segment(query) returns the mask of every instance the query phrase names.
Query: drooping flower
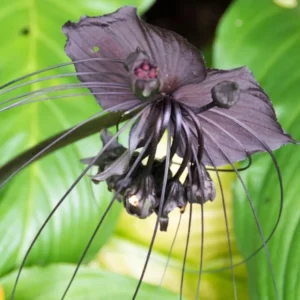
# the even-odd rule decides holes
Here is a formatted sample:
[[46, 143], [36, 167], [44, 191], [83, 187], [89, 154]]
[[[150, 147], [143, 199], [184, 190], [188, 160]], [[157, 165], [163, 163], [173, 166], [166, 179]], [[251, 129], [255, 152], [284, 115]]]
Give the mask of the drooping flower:
[[[283, 131], [277, 120], [270, 100], [247, 68], [243, 67], [227, 71], [206, 68], [204, 59], [197, 49], [176, 33], [147, 24], [138, 17], [134, 7], [123, 7], [114, 13], [100, 17], [84, 17], [77, 23], [67, 22], [62, 29], [68, 38], [65, 50], [69, 57], [73, 60], [81, 81], [87, 84], [92, 81], [121, 84], [130, 88], [130, 92], [114, 95], [114, 87], [102, 86], [90, 87], [100, 105], [105, 109], [125, 111], [143, 105], [143, 110], [130, 132], [128, 147], [113, 159], [108, 159], [99, 163], [99, 173], [93, 177], [94, 181], [107, 180], [110, 188], [118, 186], [116, 198], [122, 199], [128, 212], [142, 218], [149, 216], [152, 212], [157, 212], [161, 225], [161, 230], [167, 230], [168, 213], [177, 207], [183, 211], [188, 202], [202, 204], [215, 198], [215, 187], [204, 166], [217, 167], [242, 160], [256, 152], [273, 150], [285, 144], [293, 142], [292, 138]], [[155, 157], [157, 146], [165, 131], [169, 132], [171, 143], [169, 155], [159, 162]], [[176, 153], [183, 158], [177, 174], [173, 174], [170, 169], [172, 159]], [[116, 143], [114, 148], [105, 150], [114, 153], [122, 146]], [[179, 180], [186, 168], [190, 171], [184, 180]], [[137, 148], [143, 148], [144, 154], [138, 158]], [[77, 63], [79, 61], [93, 58], [103, 59]], [[104, 145], [108, 133], [102, 133]], [[141, 160], [147, 157], [148, 161], [144, 166]], [[166, 177], [166, 183], [164, 189], [162, 183]]]

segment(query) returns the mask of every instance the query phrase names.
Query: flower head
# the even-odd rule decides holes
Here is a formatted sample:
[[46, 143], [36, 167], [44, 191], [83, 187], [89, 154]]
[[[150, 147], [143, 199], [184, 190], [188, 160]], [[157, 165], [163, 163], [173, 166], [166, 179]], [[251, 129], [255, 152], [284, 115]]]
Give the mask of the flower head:
[[[184, 208], [187, 202], [202, 204], [215, 198], [215, 186], [204, 167], [208, 165], [215, 167], [240, 161], [255, 152], [272, 150], [293, 141], [290, 136], [284, 133], [277, 121], [271, 102], [248, 69], [244, 67], [226, 71], [206, 68], [204, 60], [198, 50], [177, 34], [145, 23], [137, 16], [135, 7], [122, 7], [115, 13], [96, 18], [84, 17], [77, 23], [67, 22], [63, 29], [67, 37], [66, 52], [75, 63], [81, 81], [85, 83], [92, 81], [121, 84], [130, 88], [130, 93], [110, 94], [113, 88], [104, 86], [89, 89], [94, 93], [101, 92], [96, 98], [99, 104], [105, 109], [128, 111], [144, 103], [144, 109], [132, 128], [130, 134], [128, 151], [124, 151], [112, 161], [107, 161], [106, 167], [92, 180], [108, 180], [109, 186], [121, 180], [131, 171], [130, 184], [116, 193], [121, 194], [127, 211], [141, 218], [146, 217], [155, 211], [158, 215], [163, 230], [167, 229], [168, 213], [177, 207]], [[158, 144], [165, 131], [169, 132], [172, 141], [169, 158], [165, 157], [161, 162], [155, 162], [155, 155]], [[165, 191], [162, 191], [162, 184], [155, 179], [158, 167], [163, 175], [166, 164], [169, 173], [165, 175], [167, 181]], [[177, 174], [173, 174], [170, 170], [172, 159], [176, 153], [183, 158]], [[137, 157], [136, 149], [145, 147], [143, 158], [149, 157], [145, 167]], [[95, 60], [78, 63], [76, 61], [89, 58], [110, 59], [109, 61]], [[183, 181], [178, 180], [188, 168], [189, 173]], [[139, 174], [131, 170], [136, 159], [139, 161], [134, 168]], [[117, 145], [113, 153], [122, 146]], [[95, 46], [99, 51], [93, 51]]]

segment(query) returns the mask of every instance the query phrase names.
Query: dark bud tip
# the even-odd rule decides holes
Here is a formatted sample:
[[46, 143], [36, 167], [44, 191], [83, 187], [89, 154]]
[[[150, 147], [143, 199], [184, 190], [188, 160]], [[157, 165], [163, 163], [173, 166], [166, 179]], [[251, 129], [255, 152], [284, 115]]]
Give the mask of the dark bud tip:
[[114, 192], [115, 196], [117, 200], [121, 201], [124, 199], [124, 195], [126, 191], [132, 183], [132, 178], [126, 178], [126, 175], [119, 176], [117, 175], [118, 176], [113, 176], [109, 178], [106, 180], [108, 188], [109, 191]]
[[181, 215], [182, 214], [185, 212], [186, 206], [187, 205], [179, 207]]
[[165, 231], [166, 233], [168, 226], [169, 220], [168, 216], [164, 216], [166, 217], [161, 217], [159, 220], [160, 227], [160, 231]]
[[216, 191], [214, 182], [210, 178], [209, 174], [203, 166], [201, 166], [200, 173], [201, 178], [199, 177], [199, 173], [196, 167], [195, 170], [194, 168], [192, 175], [192, 182], [187, 181], [186, 184], [186, 190], [187, 198], [190, 203], [196, 203], [203, 204], [209, 200], [212, 201], [215, 199], [216, 195]]
[[238, 85], [236, 82], [228, 81], [222, 81], [212, 88], [211, 93], [214, 104], [218, 107], [227, 109], [231, 107], [239, 100], [240, 94], [240, 90]]
[[130, 54], [125, 61], [125, 68], [129, 73], [131, 82], [132, 90], [139, 98], [147, 98], [157, 93], [160, 87], [160, 83], [158, 77], [159, 70], [154, 63], [150, 62], [150, 59], [147, 53], [143, 51], [139, 48], [137, 48], [136, 51]]
[[[179, 180], [174, 180], [176, 181], [171, 181], [168, 185], [166, 194], [166, 198], [164, 204], [163, 203], [162, 213], [159, 219], [160, 225], [160, 230], [163, 231], [167, 231], [168, 224], [169, 218], [168, 219], [168, 214], [176, 208], [181, 208], [186, 206], [186, 202], [185, 191], [184, 187], [180, 182]], [[158, 213], [157, 210], [156, 213]]]
[[128, 213], [136, 216], [142, 219], [146, 218], [153, 213], [154, 209], [158, 206], [158, 200], [156, 196], [155, 185], [154, 180], [152, 176], [147, 176], [141, 179], [127, 190], [125, 197], [125, 206]]

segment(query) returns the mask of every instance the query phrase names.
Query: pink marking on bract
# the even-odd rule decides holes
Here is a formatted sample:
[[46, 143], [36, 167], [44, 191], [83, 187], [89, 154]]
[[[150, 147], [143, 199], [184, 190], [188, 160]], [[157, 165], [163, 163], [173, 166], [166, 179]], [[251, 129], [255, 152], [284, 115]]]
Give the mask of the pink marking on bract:
[[144, 71], [149, 71], [150, 69], [150, 65], [147, 63], [143, 63], [142, 68]]
[[141, 71], [142, 72], [138, 72], [137, 77], [143, 79], [144, 79], [148, 76], [147, 75], [145, 72]]
[[157, 72], [155, 68], [152, 68], [149, 73], [150, 78], [156, 78], [157, 76]]
[[138, 75], [138, 74], [143, 73], [145, 72], [141, 69], [140, 68], [136, 68], [135, 71], [135, 75], [139, 76]]

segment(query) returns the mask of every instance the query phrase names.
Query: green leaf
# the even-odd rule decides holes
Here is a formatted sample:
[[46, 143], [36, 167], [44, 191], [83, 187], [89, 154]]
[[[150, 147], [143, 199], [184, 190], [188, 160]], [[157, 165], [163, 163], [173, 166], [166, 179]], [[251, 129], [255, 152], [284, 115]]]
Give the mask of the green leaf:
[[[269, 0], [241, 0], [234, 3], [224, 17], [219, 27], [214, 52], [214, 63], [217, 68], [230, 68], [243, 65], [247, 65], [253, 72], [256, 77], [273, 101], [278, 116], [283, 128], [296, 139], [300, 139], [300, 104], [299, 100], [300, 90], [299, 80], [300, 74], [298, 66], [300, 62], [299, 50], [300, 46], [300, 8], [288, 9], [282, 7]], [[295, 146], [289, 145], [275, 152], [280, 167], [284, 185], [284, 206], [279, 226], [268, 245], [271, 260], [273, 265], [278, 291], [278, 299], [298, 299], [300, 295], [300, 288], [297, 282], [299, 276], [300, 262], [298, 256], [300, 249], [300, 203], [297, 198], [300, 192], [298, 171], [300, 166], [299, 150]], [[279, 211], [279, 182], [272, 161], [268, 155], [255, 155], [255, 161], [249, 172], [245, 174], [244, 179], [252, 198], [265, 238], [267, 238], [274, 227]], [[240, 249], [246, 258], [263, 243], [248, 201], [241, 186], [237, 184], [235, 189], [236, 195], [234, 204], [235, 229]], [[272, 282], [271, 269], [266, 256], [266, 251], [262, 250], [259, 254], [249, 261], [248, 266], [250, 281], [250, 290], [252, 299], [275, 299], [275, 290]]]
[[[83, 140], [39, 161], [21, 172], [0, 191], [0, 275], [19, 266], [26, 250], [49, 213], [84, 168], [79, 160], [96, 154], [100, 147], [99, 136]], [[2, 84], [15, 78], [55, 64], [69, 61], [64, 52], [65, 37], [61, 30], [63, 24], [70, 19], [76, 21], [83, 15], [99, 15], [111, 12], [125, 4], [138, 5], [141, 13], [152, 4], [152, 0], [144, 0], [120, 1], [76, 0], [71, 3], [57, 0], [43, 1], [20, 0], [14, 1], [2, 0], [1, 4], [0, 19], [1, 56], [0, 65], [0, 78]], [[86, 177], [64, 202], [39, 238], [30, 255], [28, 264], [62, 261], [67, 262], [77, 262], [93, 230], [100, 218], [110, 198], [105, 185], [101, 185], [92, 191], [90, 180]], [[93, 97], [74, 97], [34, 103], [1, 112], [0, 123], [1, 132], [0, 139], [0, 165], [44, 139], [76, 124], [86, 119], [100, 110]], [[92, 246], [88, 256], [93, 255], [112, 233], [121, 205], [115, 205]], [[62, 80], [56, 79], [36, 83], [20, 89], [16, 92], [0, 94], [0, 101], [4, 101], [15, 95], [63, 83], [76, 82], [75, 78], [68, 77]], [[45, 76], [60, 74], [74, 71], [71, 67], [62, 69], [56, 69], [46, 73]]]
[[[94, 299], [132, 299], [133, 294], [137, 285], [137, 280], [95, 268], [81, 267], [74, 282], [69, 290], [65, 299], [79, 300]], [[39, 267], [35, 267], [24, 269], [22, 276], [22, 280], [18, 286], [14, 300], [47, 300], [60, 299], [62, 296], [66, 287], [67, 286], [76, 266], [63, 264], [54, 264], [43, 268]], [[165, 300], [178, 299], [179, 296], [163, 289], [159, 289], [155, 286], [143, 283], [137, 298], [142, 299], [163, 299]], [[10, 296], [15, 279], [16, 273], [11, 273], [0, 280], [6, 296]]]

